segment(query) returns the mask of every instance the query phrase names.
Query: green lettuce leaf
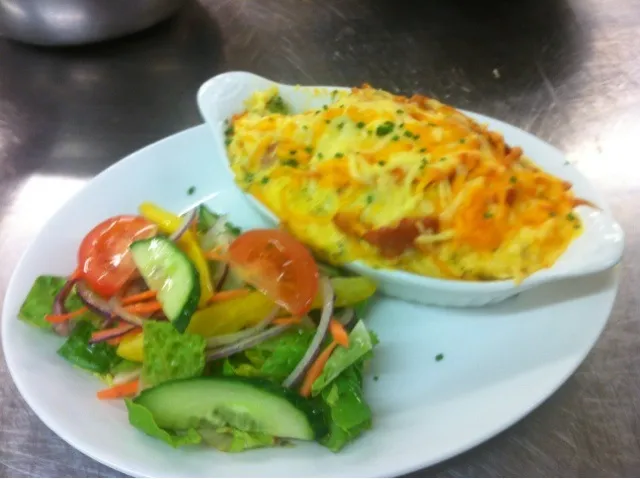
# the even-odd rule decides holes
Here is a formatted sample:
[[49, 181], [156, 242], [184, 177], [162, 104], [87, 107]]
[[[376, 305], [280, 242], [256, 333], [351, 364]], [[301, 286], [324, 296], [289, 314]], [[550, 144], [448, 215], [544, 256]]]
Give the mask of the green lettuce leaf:
[[256, 368], [253, 364], [249, 363], [242, 362], [238, 364], [234, 364], [230, 358], [225, 358], [222, 368], [222, 374], [226, 376], [256, 377], [261, 377], [261, 373], [259, 368]]
[[140, 368], [140, 363], [132, 361], [125, 359], [120, 359], [120, 361], [111, 369], [111, 373], [115, 375], [119, 373], [127, 373]]
[[372, 350], [373, 346], [372, 337], [362, 321], [359, 321], [349, 335], [349, 348], [340, 347], [335, 350], [328, 360], [323, 369], [321, 374], [312, 385], [312, 395], [316, 395], [336, 378], [347, 368], [361, 359]]
[[232, 427], [226, 426], [217, 428], [209, 427], [199, 428], [198, 432], [205, 443], [221, 451], [228, 452], [241, 452], [250, 449], [265, 447], [272, 447], [278, 445], [278, 441], [275, 437], [263, 433], [242, 431]]
[[325, 405], [325, 419], [329, 427], [329, 433], [319, 441], [332, 451], [337, 452], [372, 426], [372, 416], [371, 411], [364, 398], [362, 376], [363, 362], [352, 365], [345, 370], [334, 380], [330, 386], [322, 390], [321, 398]]
[[261, 375], [265, 378], [280, 383], [291, 373], [303, 357], [315, 333], [313, 330], [300, 329], [285, 334], [257, 346], [266, 357], [260, 369]]
[[[200, 205], [198, 208], [198, 216], [197, 229], [199, 233], [206, 233], [209, 229], [213, 227], [220, 217], [220, 215], [212, 211], [204, 205]], [[225, 222], [226, 231], [234, 236], [239, 236], [242, 230], [230, 222]]]
[[223, 367], [223, 374], [235, 376], [254, 377], [261, 377], [280, 384], [293, 370], [304, 355], [314, 334], [313, 330], [300, 329], [285, 333], [277, 337], [264, 342], [226, 361]]
[[74, 365], [97, 374], [102, 375], [109, 373], [114, 365], [115, 366], [121, 359], [116, 355], [116, 348], [104, 342], [93, 344], [88, 344], [92, 333], [97, 329], [89, 322], [82, 321], [77, 323], [75, 327], [66, 341], [58, 350], [58, 354]]
[[370, 297], [353, 305], [354, 313], [357, 319], [361, 320], [365, 318], [367, 314], [372, 301], [373, 296]]
[[168, 380], [193, 377], [202, 375], [205, 364], [205, 351], [206, 343], [203, 337], [197, 334], [183, 333], [178, 332], [170, 322], [155, 322], [147, 321], [143, 328], [144, 335], [143, 350], [143, 367], [142, 376], [145, 384], [152, 386]]
[[[56, 297], [68, 279], [63, 277], [43, 275], [36, 279], [22, 305], [18, 314], [19, 319], [39, 328], [51, 330], [52, 326], [45, 318], [45, 316], [52, 313], [53, 305]], [[82, 307], [83, 303], [73, 289], [65, 302], [65, 306], [70, 311], [74, 311]], [[95, 321], [101, 320], [94, 314], [87, 311], [76, 319]]]
[[125, 399], [130, 424], [148, 435], [161, 440], [175, 448], [185, 445], [196, 444], [200, 443], [202, 439], [199, 433], [195, 429], [190, 429], [184, 434], [178, 434], [166, 430], [159, 427], [155, 421], [151, 412], [146, 408], [136, 403], [129, 399]]

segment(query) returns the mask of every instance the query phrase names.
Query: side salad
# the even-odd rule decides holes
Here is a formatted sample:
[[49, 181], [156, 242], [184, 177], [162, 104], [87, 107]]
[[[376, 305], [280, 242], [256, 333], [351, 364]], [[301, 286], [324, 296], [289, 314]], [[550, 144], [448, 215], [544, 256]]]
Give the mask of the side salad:
[[20, 320], [67, 338], [57, 353], [72, 365], [95, 375], [107, 384], [96, 393], [100, 400], [125, 400], [131, 425], [174, 447], [202, 443], [229, 453], [254, 448], [285, 445], [292, 440], [314, 440], [337, 452], [372, 426], [372, 413], [364, 397], [363, 377], [378, 340], [362, 321], [376, 288], [372, 281], [317, 262], [307, 248], [282, 229], [256, 229], [243, 232], [202, 204], [180, 217], [151, 203], [142, 203], [138, 215], [112, 216], [93, 228], [80, 243], [76, 270], [68, 277], [44, 276], [37, 277], [19, 313]]

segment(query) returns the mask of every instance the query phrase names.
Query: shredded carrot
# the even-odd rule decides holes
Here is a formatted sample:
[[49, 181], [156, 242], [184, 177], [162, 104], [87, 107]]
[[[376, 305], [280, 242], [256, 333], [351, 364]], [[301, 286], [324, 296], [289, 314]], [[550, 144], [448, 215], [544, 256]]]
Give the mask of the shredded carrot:
[[108, 340], [106, 341], [109, 345], [116, 346], [120, 344], [121, 342], [134, 336], [136, 336], [142, 332], [142, 328], [138, 327], [136, 327], [127, 333]]
[[334, 350], [338, 345], [337, 341], [332, 341], [320, 354], [312, 364], [307, 373], [300, 389], [300, 395], [307, 398], [311, 392], [312, 385], [321, 374], [326, 363]]
[[153, 313], [158, 311], [162, 309], [161, 303], [157, 301], [151, 301], [149, 302], [143, 302], [129, 305], [124, 308], [129, 312], [139, 314]]
[[247, 295], [252, 291], [247, 288], [240, 288], [238, 289], [223, 291], [219, 292], [213, 295], [209, 301], [213, 302], [223, 301], [242, 297]]
[[289, 317], [285, 317], [277, 318], [272, 321], [272, 324], [277, 325], [293, 325], [300, 324], [301, 320], [301, 318], [297, 316], [291, 316]]
[[125, 323], [124, 325], [119, 325], [115, 327], [101, 330], [96, 332], [92, 333], [91, 338], [92, 341], [98, 341], [115, 334], [120, 334], [128, 331], [132, 329], [131, 325]]
[[331, 319], [329, 329], [334, 341], [338, 344], [346, 348], [350, 347], [349, 346], [349, 337], [347, 332], [342, 324], [338, 321], [334, 319]]
[[97, 394], [98, 399], [102, 400], [111, 399], [117, 399], [129, 396], [133, 396], [138, 393], [139, 383], [139, 379], [135, 379], [135, 380], [98, 391]]
[[572, 206], [575, 207], [581, 206], [583, 205], [588, 206], [595, 209], [601, 209], [593, 203], [587, 200], [581, 198], [577, 198], [573, 200]]
[[156, 295], [156, 291], [146, 291], [141, 293], [132, 295], [122, 298], [121, 305], [129, 305], [135, 303], [152, 299], [155, 299]]
[[215, 261], [225, 261], [225, 259], [221, 253], [221, 249], [220, 247], [216, 247], [210, 251], [204, 253], [205, 258]]
[[48, 322], [56, 324], [64, 322], [79, 316], [89, 311], [87, 307], [82, 307], [78, 309], [68, 313], [57, 315], [50, 314], [45, 316], [45, 318]]

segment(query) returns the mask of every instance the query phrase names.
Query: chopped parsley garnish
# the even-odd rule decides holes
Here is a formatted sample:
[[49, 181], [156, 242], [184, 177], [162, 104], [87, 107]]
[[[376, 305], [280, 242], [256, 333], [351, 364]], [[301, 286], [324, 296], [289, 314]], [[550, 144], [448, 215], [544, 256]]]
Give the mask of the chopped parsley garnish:
[[424, 148], [422, 148], [418, 151], [421, 153], [423, 153], [427, 151], [427, 149], [423, 147]]
[[323, 110], [327, 111], [328, 110], [328, 106], [327, 105], [323, 105]]
[[484, 218], [489, 219], [487, 218], [491, 218], [493, 217], [493, 213], [487, 211], [487, 212], [484, 213]]
[[266, 104], [266, 109], [270, 112], [276, 114], [281, 114], [285, 115], [289, 114], [289, 109], [288, 107], [280, 95], [275, 95], [271, 98], [270, 98]]
[[379, 380], [379, 376], [376, 375], [373, 377], [374, 381], [378, 381]]
[[266, 176], [262, 178], [261, 181], [262, 184], [267, 184], [269, 182], [270, 178], [267, 176]]
[[337, 127], [338, 130], [342, 130], [344, 128], [345, 124], [346, 123], [342, 122], [338, 124]]
[[323, 153], [319, 152], [318, 151], [317, 156], [320, 160], [321, 159], [324, 157]]
[[422, 158], [421, 161], [420, 168], [423, 169], [425, 168], [427, 164], [427, 160], [426, 158]]
[[228, 146], [231, 144], [232, 140], [231, 138], [227, 138], [225, 141], [225, 145]]
[[305, 152], [309, 153], [310, 155], [313, 151], [313, 148], [311, 146], [307, 146], [306, 148], [305, 146]]
[[515, 184], [517, 182], [517, 178], [515, 176], [511, 176], [510, 179], [510, 183]]
[[380, 161], [379, 160], [378, 165], [383, 166], [385, 165], [385, 162], [384, 161]]
[[401, 109], [399, 109], [397, 110], [396, 111], [397, 114], [402, 114], [403, 112], [403, 110]]
[[298, 161], [294, 159], [288, 159], [284, 161], [283, 160], [283, 165], [294, 167], [294, 168], [298, 166]]
[[442, 157], [438, 160], [441, 162], [443, 162], [447, 160], [448, 158], [445, 156], [446, 157]]
[[398, 141], [400, 137], [398, 135], [394, 135], [392, 138], [392, 141]]
[[225, 136], [232, 136], [234, 133], [234, 126], [232, 125], [228, 127], [227, 127], [224, 132]]
[[413, 138], [413, 136], [412, 132], [411, 132], [407, 130], [403, 134], [404, 136], [409, 138]]
[[190, 186], [187, 191], [188, 196], [189, 195], [193, 195], [194, 194], [196, 190], [195, 186]]
[[460, 144], [462, 144], [466, 143], [466, 139], [465, 138], [461, 138], [459, 141]]
[[341, 158], [345, 155], [344, 154], [340, 152], [336, 152], [334, 156], [336, 158]]
[[359, 122], [358, 122], [356, 126], [360, 129], [364, 128], [365, 124], [365, 123], [361, 121]]
[[435, 356], [435, 360], [438, 362], [443, 360], [444, 359], [444, 355], [441, 353], [440, 353]]
[[374, 200], [374, 196], [372, 194], [368, 194], [370, 195], [367, 195], [366, 200], [367, 204], [372, 204]]
[[325, 121], [326, 124], [330, 124], [331, 120], [327, 119]]
[[568, 215], [567, 213], [567, 220], [572, 221], [574, 221], [576, 218], [574, 214], [573, 213], [569, 213]]
[[377, 136], [385, 136], [393, 131], [394, 127], [395, 127], [394, 123], [390, 121], [387, 121], [377, 127], [376, 132]]
[[254, 179], [254, 174], [252, 173], [246, 173], [245, 177], [245, 181], [249, 183], [253, 181]]
[[554, 211], [550, 211], [552, 212], [549, 212], [549, 216], [552, 217], [558, 216], [556, 215], [558, 214]]
[[308, 125], [302, 125], [302, 127], [304, 130], [308, 130]]
[[296, 154], [296, 150], [290, 150], [290, 155], [294, 155]]

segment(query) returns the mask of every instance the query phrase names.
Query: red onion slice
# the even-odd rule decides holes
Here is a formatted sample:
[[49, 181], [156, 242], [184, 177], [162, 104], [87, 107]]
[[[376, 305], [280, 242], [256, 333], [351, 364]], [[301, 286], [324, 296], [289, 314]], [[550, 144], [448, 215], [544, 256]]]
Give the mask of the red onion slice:
[[233, 344], [250, 337], [264, 330], [275, 318], [280, 310], [280, 307], [275, 307], [266, 317], [253, 327], [234, 333], [210, 337], [207, 341], [207, 348], [213, 348]]
[[224, 263], [221, 271], [215, 285], [215, 291], [217, 292], [221, 291], [227, 278], [230, 269], [228, 264]]
[[118, 317], [124, 321], [137, 326], [143, 326], [143, 319], [128, 312], [114, 302], [110, 302], [104, 299], [89, 289], [85, 282], [81, 281], [76, 283], [76, 289], [83, 303], [92, 311], [104, 317], [108, 320], [112, 320], [114, 317]]
[[342, 313], [337, 319], [348, 331], [351, 327], [355, 325], [354, 319], [356, 319], [354, 310], [351, 308], [346, 308]]
[[233, 355], [255, 346], [271, 338], [279, 335], [292, 326], [290, 325], [278, 325], [280, 326], [275, 326], [243, 340], [214, 350], [207, 355], [207, 361], [212, 361], [222, 359]]
[[184, 215], [182, 224], [176, 231], [172, 233], [169, 237], [172, 241], [176, 241], [180, 239], [196, 219], [197, 215], [197, 208], [193, 208], [188, 212]]
[[235, 239], [235, 235], [228, 230], [227, 223], [228, 215], [222, 215], [217, 220], [212, 227], [208, 229], [200, 239], [200, 245], [205, 252], [215, 248], [223, 254], [225, 253], [230, 245]]
[[116, 374], [113, 378], [112, 382], [113, 386], [127, 383], [132, 381], [140, 377], [142, 368], [136, 368], [136, 369], [129, 371]]
[[134, 330], [137, 326], [128, 324], [124, 326], [111, 329], [108, 333], [100, 331], [95, 334], [100, 336], [94, 340], [94, 337], [90, 338], [89, 344], [94, 344], [102, 342], [122, 336]]
[[[65, 303], [75, 284], [77, 279], [68, 279], [56, 296], [53, 303], [52, 312], [53, 315], [59, 315], [68, 313]], [[53, 330], [58, 334], [62, 336], [67, 336], [70, 332], [70, 326], [69, 321], [64, 321], [64, 322], [53, 325]]]
[[144, 318], [136, 315], [129, 312], [122, 306], [117, 298], [113, 298], [108, 304], [112, 307], [113, 315], [132, 325], [143, 326], [144, 322]]
[[320, 281], [323, 294], [323, 307], [320, 320], [315, 334], [304, 356], [283, 383], [284, 387], [290, 388], [300, 381], [306, 372], [306, 371], [317, 355], [322, 343], [326, 336], [331, 318], [333, 313], [334, 297], [334, 291], [328, 278], [323, 276]]

